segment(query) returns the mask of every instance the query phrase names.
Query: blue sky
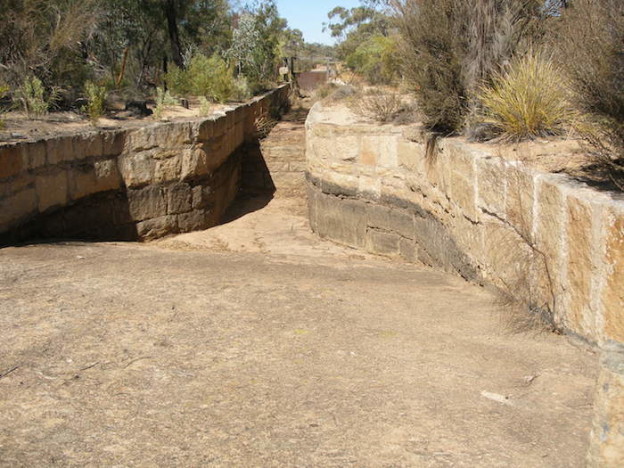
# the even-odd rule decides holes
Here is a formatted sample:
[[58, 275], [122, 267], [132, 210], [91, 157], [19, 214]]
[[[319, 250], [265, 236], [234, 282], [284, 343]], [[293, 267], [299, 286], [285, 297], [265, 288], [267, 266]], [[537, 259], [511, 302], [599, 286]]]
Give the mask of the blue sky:
[[351, 8], [360, 5], [360, 0], [277, 0], [278, 9], [281, 17], [286, 18], [290, 27], [299, 29], [303, 32], [305, 41], [309, 43], [315, 42], [319, 42], [333, 45], [334, 41], [328, 33], [322, 33], [323, 22], [327, 22], [327, 13], [337, 6], [342, 6], [346, 8]]

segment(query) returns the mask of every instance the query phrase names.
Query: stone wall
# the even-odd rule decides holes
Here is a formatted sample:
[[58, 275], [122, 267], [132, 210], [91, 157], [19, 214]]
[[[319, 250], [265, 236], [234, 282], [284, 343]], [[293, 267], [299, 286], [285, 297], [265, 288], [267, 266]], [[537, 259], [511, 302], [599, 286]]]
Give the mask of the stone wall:
[[596, 191], [563, 175], [540, 173], [510, 158], [507, 152], [548, 151], [545, 147], [527, 145], [505, 147], [471, 144], [460, 138], [441, 139], [435, 142], [421, 138], [407, 127], [360, 123], [345, 111], [316, 104], [306, 121], [306, 147], [310, 219], [313, 230], [323, 237], [375, 253], [416, 261], [462, 275], [468, 280], [493, 286], [526, 306], [527, 313], [540, 313], [562, 332], [579, 338], [604, 351], [603, 363], [590, 461], [593, 466], [614, 466], [614, 460], [624, 460], [624, 267], [624, 199], [621, 195]]
[[225, 115], [182, 122], [158, 123], [132, 129], [94, 131], [42, 140], [0, 145], [0, 245], [29, 239], [56, 237], [127, 240], [156, 238], [167, 234], [208, 228], [218, 223], [238, 191], [245, 143], [253, 144], [256, 118], [288, 99], [289, 86], [285, 86], [226, 111]]

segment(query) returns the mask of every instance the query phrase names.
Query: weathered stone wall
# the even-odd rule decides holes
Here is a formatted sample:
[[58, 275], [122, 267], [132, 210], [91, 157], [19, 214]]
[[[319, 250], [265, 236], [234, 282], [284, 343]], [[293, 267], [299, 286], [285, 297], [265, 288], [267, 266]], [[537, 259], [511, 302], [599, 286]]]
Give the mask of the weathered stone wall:
[[491, 145], [470, 144], [459, 138], [442, 139], [434, 146], [410, 134], [410, 129], [398, 126], [358, 123], [355, 118], [318, 104], [312, 110], [306, 123], [306, 147], [310, 219], [312, 228], [321, 236], [378, 254], [401, 257], [458, 273], [469, 280], [494, 286], [527, 305], [527, 310], [544, 313], [563, 332], [581, 338], [603, 350], [602, 385], [599, 389], [590, 463], [595, 466], [615, 466], [614, 461], [624, 459], [624, 282], [624, 198], [620, 195], [596, 191], [563, 175], [540, 173], [506, 157], [499, 157], [501, 152], [530, 150], [531, 146], [502, 148]]
[[0, 243], [5, 244], [26, 239], [54, 237], [75, 237], [101, 239], [149, 239], [176, 232], [186, 232], [216, 225], [238, 191], [244, 142], [254, 140], [254, 120], [288, 98], [289, 86], [285, 86], [228, 111], [224, 115], [184, 122], [157, 123], [136, 129], [98, 131], [0, 146]]

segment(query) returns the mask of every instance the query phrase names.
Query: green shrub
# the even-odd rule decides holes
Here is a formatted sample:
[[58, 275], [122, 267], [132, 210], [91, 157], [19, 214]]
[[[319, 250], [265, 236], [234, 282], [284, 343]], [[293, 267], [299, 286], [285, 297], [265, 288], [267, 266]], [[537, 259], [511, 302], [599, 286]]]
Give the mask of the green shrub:
[[244, 101], [252, 97], [253, 94], [247, 79], [244, 75], [239, 75], [234, 81], [233, 83], [232, 98], [237, 101]]
[[41, 116], [47, 113], [49, 108], [49, 101], [44, 98], [45, 92], [42, 82], [36, 77], [31, 77], [25, 79], [21, 86], [17, 90], [16, 94], [18, 99], [21, 103], [24, 111], [30, 116]]
[[550, 59], [541, 54], [529, 53], [524, 57], [513, 62], [507, 72], [493, 74], [492, 85], [483, 87], [478, 97], [483, 107], [486, 122], [492, 124], [509, 138], [515, 140], [558, 134], [565, 124], [569, 124], [574, 115], [569, 104], [569, 94], [562, 78], [562, 73]]
[[163, 116], [165, 110], [178, 104], [178, 101], [173, 97], [171, 95], [169, 91], [159, 87], [157, 88], [156, 105], [154, 110], [154, 114], [157, 119], [161, 119]]
[[204, 117], [208, 116], [211, 112], [212, 105], [211, 104], [206, 97], [200, 95], [199, 100], [199, 107], [198, 114], [200, 117]]
[[104, 113], [107, 94], [106, 88], [98, 85], [88, 80], [85, 84], [85, 92], [87, 100], [86, 111], [89, 118], [92, 124], [95, 126]]
[[397, 78], [399, 67], [396, 51], [397, 45], [395, 38], [377, 34], [369, 37], [363, 42], [358, 45], [354, 52], [347, 56], [346, 61], [347, 65], [356, 72], [364, 76], [369, 83], [374, 84], [390, 84]]
[[232, 70], [224, 60], [216, 54], [209, 58], [202, 54], [196, 54], [190, 61], [186, 69], [182, 69], [174, 65], [171, 70], [166, 76], [166, 80], [171, 90], [176, 94], [184, 96], [194, 95], [195, 96], [203, 96], [218, 102], [223, 102], [230, 98], [234, 92], [234, 80]]
[[560, 21], [556, 23], [555, 38], [556, 56], [571, 82], [574, 93], [574, 101], [585, 115], [590, 125], [581, 129], [581, 133], [592, 146], [598, 164], [620, 189], [624, 189], [624, 3], [620, 0], [575, 0], [570, 7], [564, 10]]

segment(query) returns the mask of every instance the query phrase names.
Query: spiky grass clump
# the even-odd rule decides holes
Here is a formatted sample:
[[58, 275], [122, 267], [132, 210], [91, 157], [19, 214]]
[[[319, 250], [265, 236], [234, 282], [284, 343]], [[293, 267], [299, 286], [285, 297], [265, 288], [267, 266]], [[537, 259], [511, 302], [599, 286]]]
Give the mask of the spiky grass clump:
[[477, 95], [484, 111], [484, 121], [493, 125], [508, 138], [514, 140], [530, 139], [537, 137], [560, 134], [565, 126], [572, 121], [574, 114], [568, 100], [568, 91], [564, 83], [563, 76], [553, 62], [543, 54], [529, 53], [512, 63], [506, 72], [494, 74], [491, 86], [484, 86]]

